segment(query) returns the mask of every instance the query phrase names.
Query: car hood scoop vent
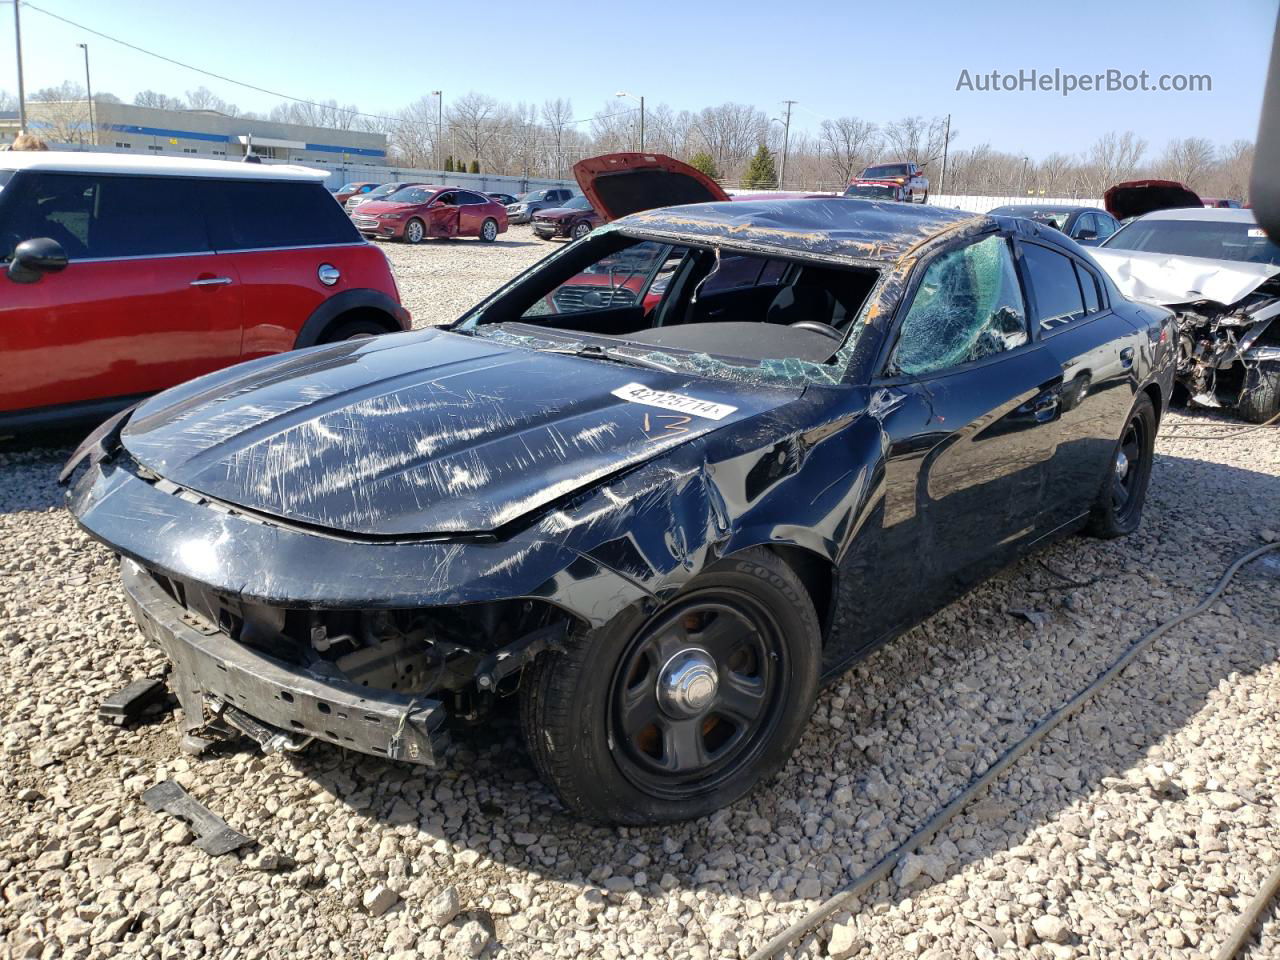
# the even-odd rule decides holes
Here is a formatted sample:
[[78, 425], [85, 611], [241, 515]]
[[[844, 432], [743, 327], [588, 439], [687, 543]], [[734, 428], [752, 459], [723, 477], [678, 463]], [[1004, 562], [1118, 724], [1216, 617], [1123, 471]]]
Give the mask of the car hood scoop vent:
[[[142, 404], [122, 433], [123, 445], [137, 462], [165, 479], [212, 498], [291, 521], [364, 536], [383, 537], [491, 532], [667, 449], [794, 398], [796, 390], [760, 388], [525, 349], [443, 331], [422, 331], [346, 343], [252, 362], [181, 385]], [[699, 402], [718, 419], [690, 411]]]

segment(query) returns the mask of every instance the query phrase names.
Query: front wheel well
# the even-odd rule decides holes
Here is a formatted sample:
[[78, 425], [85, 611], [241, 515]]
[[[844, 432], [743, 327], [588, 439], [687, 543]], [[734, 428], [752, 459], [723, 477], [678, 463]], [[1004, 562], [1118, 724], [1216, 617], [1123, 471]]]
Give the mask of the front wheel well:
[[801, 581], [813, 603], [820, 625], [822, 637], [826, 640], [830, 629], [836, 592], [837, 575], [835, 566], [830, 560], [805, 548], [788, 544], [768, 544], [767, 548], [787, 564]]

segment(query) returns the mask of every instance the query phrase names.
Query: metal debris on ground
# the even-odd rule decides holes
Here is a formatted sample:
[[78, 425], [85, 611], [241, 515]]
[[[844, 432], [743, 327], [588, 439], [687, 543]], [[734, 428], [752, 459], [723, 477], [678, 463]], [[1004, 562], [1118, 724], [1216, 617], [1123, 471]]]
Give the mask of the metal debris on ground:
[[100, 705], [98, 715], [100, 720], [122, 727], [138, 721], [151, 707], [163, 704], [167, 697], [167, 689], [163, 680], [155, 678], [142, 678], [108, 696]]
[[142, 800], [154, 812], [166, 812], [188, 824], [197, 835], [195, 846], [214, 856], [226, 854], [252, 843], [251, 839], [235, 830], [201, 803], [190, 796], [183, 787], [171, 780], [166, 780], [146, 790], [142, 795]]

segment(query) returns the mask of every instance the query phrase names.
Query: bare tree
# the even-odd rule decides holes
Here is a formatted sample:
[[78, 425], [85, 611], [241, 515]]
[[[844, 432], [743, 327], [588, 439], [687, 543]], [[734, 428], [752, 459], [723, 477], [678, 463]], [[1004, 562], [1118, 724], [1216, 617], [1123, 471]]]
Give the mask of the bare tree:
[[450, 106], [447, 114], [450, 136], [459, 147], [464, 158], [478, 161], [487, 159], [488, 149], [498, 131], [495, 122], [499, 107], [498, 102], [493, 98], [473, 92], [468, 92]]
[[572, 102], [564, 97], [545, 101], [541, 109], [541, 119], [548, 133], [554, 140], [554, 148], [553, 161], [554, 177], [561, 178], [564, 165], [564, 142], [566, 130], [572, 118]]
[[878, 148], [880, 143], [877, 124], [851, 116], [846, 116], [831, 120], [824, 120], [821, 125], [820, 144], [826, 157], [827, 166], [839, 182], [848, 182], [867, 164]]
[[397, 122], [390, 127], [389, 147], [399, 163], [413, 167], [435, 167], [437, 131], [437, 104], [435, 98], [423, 96], [403, 109], [397, 114]]
[[692, 126], [697, 137], [715, 159], [716, 167], [722, 175], [735, 177], [758, 146], [767, 141], [769, 121], [765, 113], [757, 108], [732, 102], [705, 108], [697, 114]]
[[45, 139], [56, 142], [84, 142], [91, 129], [89, 112], [85, 89], [77, 83], [65, 81], [57, 86], [38, 89], [28, 97], [29, 102], [36, 106], [35, 112], [41, 124], [41, 132]]
[[1218, 168], [1213, 181], [1215, 194], [1243, 200], [1248, 198], [1250, 181], [1254, 158], [1254, 144], [1248, 140], [1238, 139], [1223, 147], [1219, 154]]
[[1215, 151], [1211, 142], [1201, 137], [1174, 138], [1168, 143], [1158, 166], [1168, 178], [1183, 183], [1195, 191], [1203, 190], [1206, 185], [1205, 181], [1213, 171], [1215, 164]]
[[1048, 155], [1035, 166], [1035, 182], [1038, 188], [1044, 191], [1046, 196], [1055, 197], [1060, 197], [1067, 188], [1067, 178], [1073, 166], [1073, 159], [1065, 153], [1055, 152]]
[[[937, 117], [927, 120], [919, 116], [905, 118], [886, 124], [882, 129], [885, 146], [892, 155], [892, 159], [913, 162], [923, 165], [941, 157], [947, 132], [946, 117]], [[951, 127], [949, 140], [954, 141], [958, 136], [957, 128]]]
[[1132, 178], [1136, 173], [1148, 143], [1129, 130], [1121, 134], [1111, 131], [1100, 137], [1089, 149], [1086, 159], [1089, 170], [1088, 178], [1091, 190], [1095, 196], [1101, 196], [1106, 189], [1118, 182]]
[[140, 92], [134, 98], [134, 105], [159, 109], [176, 110], [186, 109], [186, 104], [179, 98], [148, 89]]

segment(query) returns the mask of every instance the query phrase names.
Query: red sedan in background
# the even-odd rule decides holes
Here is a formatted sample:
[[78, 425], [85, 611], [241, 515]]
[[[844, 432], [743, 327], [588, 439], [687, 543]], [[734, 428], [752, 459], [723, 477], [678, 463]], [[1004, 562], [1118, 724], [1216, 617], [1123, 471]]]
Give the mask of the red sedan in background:
[[400, 239], [412, 245], [429, 238], [476, 237], [485, 242], [492, 242], [509, 227], [506, 209], [502, 204], [483, 194], [454, 187], [410, 185], [382, 199], [366, 201], [352, 213], [352, 219], [357, 229], [367, 237]]
[[369, 194], [380, 185], [375, 182], [354, 182], [343, 185], [335, 194], [335, 198], [340, 204], [345, 206], [346, 202], [353, 196]]

